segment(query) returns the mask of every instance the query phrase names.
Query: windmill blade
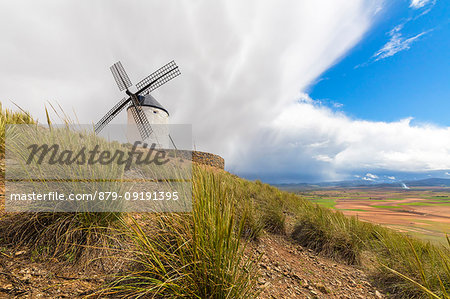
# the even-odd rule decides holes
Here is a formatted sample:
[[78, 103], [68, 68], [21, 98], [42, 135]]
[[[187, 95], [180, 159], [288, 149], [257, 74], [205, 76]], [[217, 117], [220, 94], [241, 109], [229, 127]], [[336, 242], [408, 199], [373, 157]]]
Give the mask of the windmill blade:
[[94, 127], [95, 133], [98, 134], [114, 117], [126, 107], [128, 102], [131, 100], [130, 97], [125, 97], [120, 101], [102, 118]]
[[140, 105], [135, 105], [134, 101], [133, 101], [130, 108], [131, 111], [134, 119], [136, 123], [137, 127], [142, 139], [143, 140], [147, 139], [151, 135], [153, 131], [148, 120], [148, 119]]
[[120, 61], [117, 62], [110, 67], [110, 69], [117, 84], [121, 92], [122, 91], [126, 89], [132, 85], [131, 81], [128, 76], [123, 67]]
[[178, 67], [174, 61], [171, 61], [138, 83], [137, 82], [136, 86], [138, 90], [137, 94], [142, 95], [150, 92], [161, 86], [176, 77], [181, 74]]

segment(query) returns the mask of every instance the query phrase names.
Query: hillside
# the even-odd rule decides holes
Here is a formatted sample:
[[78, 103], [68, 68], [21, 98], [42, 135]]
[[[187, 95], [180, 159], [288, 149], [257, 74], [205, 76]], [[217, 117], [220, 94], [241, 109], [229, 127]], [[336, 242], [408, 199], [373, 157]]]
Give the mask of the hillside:
[[408, 186], [429, 186], [446, 187], [450, 187], [450, 179], [436, 178], [430, 178], [428, 179], [418, 180], [414, 181], [410, 181], [406, 182]]
[[[62, 298], [85, 297], [150, 297], [251, 298], [377, 298], [387, 296], [399, 298], [424, 297], [427, 292], [438, 298], [445, 297], [450, 288], [450, 248], [433, 245], [377, 225], [370, 224], [317, 205], [299, 196], [259, 182], [250, 182], [216, 168], [193, 165], [193, 213], [28, 213], [0, 214], [0, 297]], [[2, 111], [1, 124], [33, 121], [20, 114]], [[4, 205], [4, 184], [0, 188], [2, 196], [0, 205]]]
[[[380, 298], [382, 291], [378, 291], [361, 268], [347, 263], [340, 259], [334, 260], [298, 244], [289, 236], [293, 229], [294, 218], [291, 212], [272, 209], [276, 206], [271, 206], [265, 213], [260, 215], [251, 207], [244, 207], [235, 211], [240, 219], [234, 225], [242, 225], [241, 240], [237, 240], [244, 251], [235, 250], [226, 262], [230, 263], [234, 258], [241, 259], [240, 263], [248, 263], [255, 276], [248, 277], [249, 297], [258, 296], [262, 298], [305, 298], [318, 296], [326, 298], [350, 298], [355, 295], [359, 298]], [[2, 243], [0, 263], [5, 274], [0, 277], [0, 294], [51, 297], [62, 297], [85, 296], [103, 288], [105, 282], [111, 282], [118, 273], [103, 270], [98, 265], [93, 269], [87, 266], [92, 264], [83, 259], [83, 263], [68, 262], [63, 254], [56, 258], [46, 254], [42, 247], [31, 244], [21, 244], [17, 248], [14, 244]], [[202, 178], [207, 180], [214, 185], [222, 181], [235, 187], [242, 184], [249, 186], [249, 200], [260, 200], [256, 194], [274, 193], [275, 197], [282, 195], [287, 200], [296, 199], [289, 194], [284, 194], [266, 185], [244, 181], [223, 171], [208, 167], [198, 166], [196, 170]], [[136, 219], [139, 226], [148, 227], [155, 223], [154, 215], [135, 214], [126, 216]], [[219, 269], [211, 269], [211, 276]], [[214, 192], [214, 190], [203, 190], [199, 192]], [[223, 290], [215, 295], [221, 297]], [[0, 221], [4, 225], [5, 221]]]

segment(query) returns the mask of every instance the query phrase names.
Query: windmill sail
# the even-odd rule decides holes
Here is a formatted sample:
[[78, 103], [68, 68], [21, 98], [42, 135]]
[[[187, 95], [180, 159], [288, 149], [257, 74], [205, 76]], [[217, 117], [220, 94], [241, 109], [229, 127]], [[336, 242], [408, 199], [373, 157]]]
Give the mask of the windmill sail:
[[111, 66], [110, 69], [117, 84], [120, 90], [121, 91], [122, 91], [129, 88], [132, 84], [120, 61]]
[[130, 97], [125, 97], [114, 106], [94, 127], [96, 135], [97, 134], [110, 122], [113, 118], [125, 108], [130, 100], [131, 100]]
[[138, 104], [137, 106], [133, 103], [131, 107], [128, 109], [130, 109], [142, 139], [143, 140], [147, 139], [151, 135], [153, 131], [151, 127], [147, 117], [140, 106]]
[[173, 60], [136, 84], [138, 90], [137, 94], [140, 95], [148, 93], [152, 91], [166, 83], [181, 74], [178, 67]]

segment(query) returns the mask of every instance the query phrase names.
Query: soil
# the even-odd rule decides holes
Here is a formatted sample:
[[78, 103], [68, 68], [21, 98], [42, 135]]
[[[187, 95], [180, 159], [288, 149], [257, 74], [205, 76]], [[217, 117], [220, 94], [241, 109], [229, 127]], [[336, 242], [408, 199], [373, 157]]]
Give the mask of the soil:
[[0, 255], [0, 298], [82, 298], [96, 290], [104, 283], [104, 275], [92, 274], [88, 275], [82, 271], [74, 271], [73, 267], [67, 267], [56, 261], [51, 259], [39, 262], [35, 262], [31, 261], [31, 253], [25, 249], [14, 252], [3, 251]]
[[260, 239], [259, 243], [249, 243], [248, 251], [256, 255], [262, 255], [260, 261], [259, 266], [261, 277], [257, 280], [261, 290], [261, 298], [384, 298], [380, 291], [376, 290], [371, 284], [363, 271], [355, 267], [338, 263], [337, 262], [317, 255], [309, 249], [304, 248], [298, 244], [293, 244], [289, 238], [285, 236], [275, 235], [266, 235]]
[[[335, 208], [342, 211], [347, 216], [357, 215], [360, 220], [376, 223], [391, 227], [403, 232], [418, 233], [421, 237], [434, 236], [443, 240], [450, 227], [450, 206], [440, 205], [433, 205], [434, 201], [429, 199], [417, 198], [406, 198], [404, 199], [386, 202], [380, 202], [376, 200], [363, 200], [341, 199], [336, 201]], [[418, 205], [404, 205], [406, 204], [420, 204]], [[384, 208], [376, 207], [380, 205]]]
[[[410, 223], [412, 218], [421, 219], [431, 221], [441, 222], [450, 224], [450, 208], [445, 206], [441, 206], [425, 205], [434, 202], [431, 200], [416, 198], [406, 198], [401, 200], [397, 200], [392, 202], [379, 202], [372, 200], [338, 200], [335, 207], [340, 210], [343, 210], [344, 214], [351, 215], [358, 214], [359, 218], [365, 220], [377, 222], [381, 224], [402, 224], [406, 225]], [[394, 208], [399, 204], [407, 204], [409, 203], [416, 203], [425, 204], [416, 206], [412, 205], [406, 205], [400, 209]], [[387, 206], [385, 208], [376, 208], [377, 205]], [[355, 211], [355, 209], [360, 209], [365, 211]], [[386, 208], [392, 205], [392, 209]]]

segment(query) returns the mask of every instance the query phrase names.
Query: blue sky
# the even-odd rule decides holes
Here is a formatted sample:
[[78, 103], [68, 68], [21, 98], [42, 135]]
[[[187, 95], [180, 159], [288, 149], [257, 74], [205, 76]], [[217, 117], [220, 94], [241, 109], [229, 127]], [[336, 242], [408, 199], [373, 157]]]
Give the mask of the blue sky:
[[[331, 106], [341, 106], [339, 109], [356, 118], [377, 121], [394, 121], [405, 118], [413, 117], [412, 123], [430, 123], [442, 126], [450, 126], [450, 120], [450, 1], [438, 1], [419, 2], [417, 9], [408, 1], [397, 1], [386, 6], [382, 13], [365, 36], [343, 59], [320, 76], [308, 89], [310, 96]], [[390, 52], [388, 57], [373, 56], [394, 37], [389, 33], [399, 27], [396, 38], [398, 46]], [[407, 39], [417, 37], [409, 43]]]

